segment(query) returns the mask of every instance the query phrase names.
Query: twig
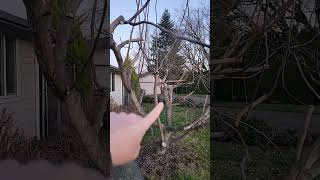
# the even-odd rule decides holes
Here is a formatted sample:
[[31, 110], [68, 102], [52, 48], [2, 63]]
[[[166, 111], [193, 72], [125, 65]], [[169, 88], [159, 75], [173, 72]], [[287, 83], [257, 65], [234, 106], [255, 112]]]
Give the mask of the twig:
[[207, 102], [209, 95], [206, 95], [206, 97], [203, 107], [203, 112], [204, 112]]
[[103, 27], [106, 15], [108, 3], [108, 0], [105, 0], [104, 2], [103, 13], [101, 19], [100, 24], [97, 35], [94, 41], [92, 50], [91, 51], [88, 59], [86, 63], [87, 65], [88, 63], [89, 62], [90, 62], [93, 56], [96, 46], [102, 30], [102, 26]]
[[296, 162], [300, 160], [305, 140], [305, 138], [307, 134], [309, 126], [313, 111], [314, 111], [314, 106], [310, 105], [308, 110], [306, 116], [304, 125], [302, 130], [301, 137], [299, 138], [296, 155]]
[[[272, 145], [274, 146], [279, 153], [281, 157], [282, 157], [286, 164], [287, 165], [288, 165], [288, 161], [283, 154], [276, 144], [274, 144], [274, 142], [266, 135], [262, 132], [256, 128], [247, 123], [246, 123], [242, 121], [238, 122], [246, 126], [247, 126], [252, 129], [256, 131], [259, 134], [266, 138], [271, 144]], [[237, 120], [233, 117], [227, 114], [214, 109], [212, 109], [213, 111], [223, 115], [235, 121]]]
[[200, 41], [188, 38], [180, 35], [164, 28], [161, 26], [152, 22], [146, 21], [142, 21], [134, 23], [133, 22], [124, 20], [125, 21], [119, 22], [122, 24], [128, 24], [134, 26], [136, 26], [142, 24], [148, 24], [156, 27], [162, 31], [162, 32], [167, 33], [174, 36], [179, 39], [188, 41], [205, 47], [210, 48], [210, 45]]
[[146, 8], [150, 1], [151, 0], [147, 0], [147, 1], [141, 8], [141, 9], [136, 12], [128, 21], [130, 21], [130, 22], [134, 19]]
[[244, 180], [246, 179], [246, 172], [245, 174], [246, 163], [249, 157], [249, 153], [248, 146], [247, 146], [243, 137], [239, 131], [239, 130], [234, 127], [229, 123], [226, 121], [222, 119], [223, 122], [237, 133], [240, 138], [242, 143], [244, 146], [246, 150], [246, 155], [243, 159], [240, 164], [241, 174], [241, 179]]
[[230, 68], [221, 70], [221, 71], [211, 73], [214, 75], [226, 74], [237, 73], [243, 72], [247, 73], [261, 71], [264, 69], [268, 69], [270, 67], [267, 65], [262, 65], [264, 66], [257, 67], [253, 67], [245, 69], [241, 68]]
[[212, 59], [212, 63], [213, 65], [224, 64], [229, 64], [240, 63], [242, 62], [242, 58], [225, 58], [223, 59]]
[[290, 51], [290, 52], [294, 57], [295, 61], [296, 60], [298, 67], [298, 68], [300, 72], [301, 76], [306, 84], [316, 97], [320, 100], [320, 96], [312, 86], [309, 82], [305, 76], [303, 72], [299, 61], [298, 58], [295, 53], [294, 53]]
[[[91, 40], [93, 40], [94, 36], [94, 30], [95, 18], [97, 3], [98, 0], [95, 0], [93, 6], [93, 8], [91, 18], [91, 26], [90, 24], [91, 28]], [[91, 48], [93, 47], [93, 43], [91, 42], [90, 46]]]

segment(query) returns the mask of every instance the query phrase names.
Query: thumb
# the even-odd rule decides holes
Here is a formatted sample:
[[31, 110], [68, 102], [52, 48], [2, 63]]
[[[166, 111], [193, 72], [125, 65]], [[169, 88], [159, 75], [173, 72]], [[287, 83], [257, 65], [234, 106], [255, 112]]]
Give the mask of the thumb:
[[157, 104], [153, 110], [144, 117], [142, 121], [143, 123], [143, 125], [142, 126], [144, 131], [147, 131], [149, 128], [155, 121], [160, 115], [163, 109], [164, 105], [161, 101], [160, 103]]

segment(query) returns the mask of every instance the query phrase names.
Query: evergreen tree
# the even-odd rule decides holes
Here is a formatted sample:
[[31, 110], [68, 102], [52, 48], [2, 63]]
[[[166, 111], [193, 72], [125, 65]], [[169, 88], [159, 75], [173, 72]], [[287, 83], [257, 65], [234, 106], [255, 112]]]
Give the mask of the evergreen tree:
[[[171, 52], [170, 55], [169, 54], [165, 60], [165, 58], [167, 54], [171, 50], [173, 46], [175, 41], [175, 37], [172, 35], [161, 31], [158, 35], [159, 36], [152, 36], [152, 46], [150, 49], [151, 54], [151, 58], [149, 59], [148, 60], [150, 65], [147, 67], [149, 72], [153, 72], [155, 69], [160, 67], [162, 60], [163, 62], [159, 73], [161, 79], [162, 78], [164, 77], [166, 73], [166, 69], [170, 70], [169, 71], [168, 75], [168, 79], [178, 79], [181, 75], [183, 72], [183, 67], [184, 63], [182, 58], [183, 57], [178, 54], [178, 49], [180, 48], [175, 48], [176, 50]], [[175, 32], [173, 20], [172, 22], [169, 11], [166, 9], [163, 14], [160, 21], [159, 25], [164, 28], [171, 31]], [[179, 46], [179, 43], [175, 45]]]

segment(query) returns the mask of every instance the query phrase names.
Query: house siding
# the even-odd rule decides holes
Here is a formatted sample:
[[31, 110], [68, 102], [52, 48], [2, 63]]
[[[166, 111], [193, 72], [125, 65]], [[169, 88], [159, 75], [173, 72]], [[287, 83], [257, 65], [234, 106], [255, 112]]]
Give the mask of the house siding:
[[[123, 90], [124, 90], [123, 88], [121, 76], [119, 74], [115, 74], [115, 87], [114, 91], [111, 91], [110, 94], [111, 97], [114, 102], [118, 105], [123, 105]], [[111, 77], [110, 75], [110, 83], [111, 81], [112, 75]]]
[[[154, 93], [154, 79], [153, 75], [146, 75], [148, 76], [140, 77], [139, 81], [140, 83], [140, 88], [145, 90], [145, 95], [153, 95]], [[157, 94], [161, 94], [161, 91], [159, 85], [157, 88]]]
[[39, 120], [37, 105], [38, 94], [36, 89], [38, 81], [37, 76], [38, 78], [37, 64], [31, 42], [24, 41], [16, 38], [16, 53], [15, 51], [16, 59], [17, 85], [17, 96], [0, 97], [0, 108], [7, 108], [10, 113], [11, 111], [14, 115], [14, 118], [16, 122], [17, 127], [22, 128], [25, 136], [30, 137], [36, 136], [38, 132], [37, 123]]
[[96, 65], [96, 74], [98, 82], [104, 87], [108, 87], [109, 82], [108, 81], [108, 57], [107, 50], [103, 48], [98, 48], [100, 49], [96, 49], [93, 56], [94, 61]]
[[[109, 64], [108, 61], [109, 51], [104, 48], [98, 48], [100, 49], [96, 49], [93, 58], [94, 59], [96, 66], [96, 73], [98, 80], [101, 84], [102, 86], [106, 87], [110, 86], [112, 81], [111, 78], [112, 78], [111, 73], [109, 76], [108, 68]], [[110, 92], [110, 95], [113, 101], [118, 105], [123, 105], [123, 87], [121, 77], [118, 73], [115, 73], [115, 90]], [[108, 82], [108, 77], [110, 77], [110, 79]]]
[[104, 48], [99, 48], [95, 49], [95, 51], [93, 55], [93, 58], [96, 65], [108, 65], [108, 53], [106, 49]]

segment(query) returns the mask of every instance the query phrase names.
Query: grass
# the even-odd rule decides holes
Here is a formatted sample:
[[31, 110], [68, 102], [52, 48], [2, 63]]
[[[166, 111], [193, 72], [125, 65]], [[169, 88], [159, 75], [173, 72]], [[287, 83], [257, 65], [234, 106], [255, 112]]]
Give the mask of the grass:
[[[241, 179], [240, 170], [240, 164], [244, 156], [245, 158], [245, 150], [243, 146], [231, 143], [227, 143], [215, 142], [213, 145], [213, 158], [212, 165], [213, 175], [214, 175], [213, 179], [220, 180], [228, 180]], [[279, 154], [276, 150], [269, 150], [265, 152], [255, 146], [251, 146], [249, 149], [249, 153], [252, 158], [248, 166], [248, 169], [246, 173], [248, 177], [246, 178], [249, 180], [254, 180], [259, 179], [264, 180], [274, 179], [280, 176], [286, 175], [288, 170], [287, 166], [284, 162]], [[292, 162], [294, 158], [294, 149], [290, 148], [284, 148], [282, 150], [285, 157], [290, 162]]]
[[[259, 104], [256, 108], [256, 110], [277, 111], [288, 112], [290, 112], [304, 113], [307, 111], [308, 107], [304, 105], [283, 104], [270, 104], [264, 103], [266, 104]], [[213, 104], [218, 107], [237, 108], [243, 108], [246, 104], [247, 103], [235, 102], [224, 102], [222, 103], [213, 103]], [[320, 113], [320, 106], [318, 105], [319, 106], [315, 106], [314, 113]]]
[[[236, 180], [241, 179], [240, 172], [240, 164], [244, 156], [245, 158], [245, 150], [243, 146], [229, 142], [228, 143], [218, 142], [214, 142], [212, 148], [213, 160], [211, 161], [212, 171], [212, 175], [211, 179], [220, 180]], [[283, 179], [282, 177], [288, 174], [289, 169], [279, 154], [274, 148], [263, 151], [255, 146], [249, 146], [249, 152], [251, 159], [248, 164], [246, 174], [248, 180], [258, 180]], [[295, 156], [295, 147], [280, 147], [280, 149], [290, 165], [293, 163]], [[320, 176], [314, 179], [319, 180]]]
[[[190, 179], [194, 180], [209, 179], [210, 144], [210, 131], [209, 127], [194, 132], [179, 142], [177, 146], [177, 151], [179, 151], [179, 148], [183, 149], [187, 149], [188, 154], [192, 154], [192, 156], [184, 157], [178, 162], [177, 168], [173, 170], [171, 178], [178, 179]], [[202, 108], [192, 108], [177, 106], [173, 107], [173, 126], [175, 127], [183, 125], [187, 125], [192, 120], [198, 118], [202, 111]], [[152, 138], [152, 133], [150, 129], [146, 134], [143, 140], [143, 144], [147, 144]], [[160, 116], [161, 121], [165, 124], [167, 123], [166, 119], [165, 112], [162, 112]], [[157, 140], [160, 136], [157, 126], [153, 130], [154, 135]], [[144, 104], [145, 108], [148, 113], [151, 110], [154, 104]]]

